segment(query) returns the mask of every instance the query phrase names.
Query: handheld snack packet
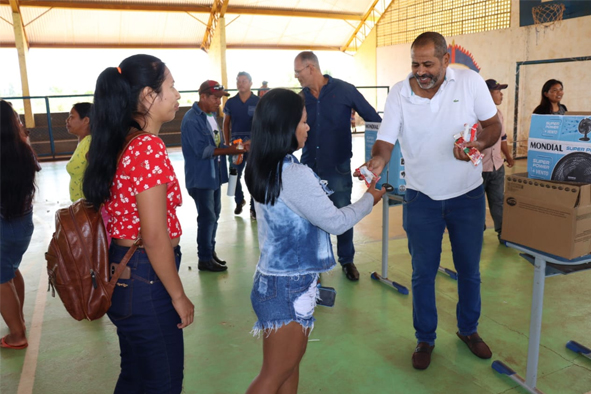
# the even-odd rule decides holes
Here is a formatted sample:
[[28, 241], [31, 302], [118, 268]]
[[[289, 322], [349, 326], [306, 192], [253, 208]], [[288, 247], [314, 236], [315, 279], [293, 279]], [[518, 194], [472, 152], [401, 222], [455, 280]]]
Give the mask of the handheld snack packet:
[[380, 177], [372, 172], [367, 168], [368, 167], [364, 165], [357, 169], [360, 175], [360, 178], [365, 181], [366, 185], [369, 187], [375, 177], [376, 181], [380, 179]]
[[485, 156], [474, 147], [465, 147], [466, 143], [476, 140], [476, 132], [478, 125], [477, 123], [471, 126], [467, 124], [464, 125], [464, 131], [460, 133], [454, 135], [455, 145], [464, 151], [468, 156], [472, 162], [474, 166], [478, 166], [482, 160], [482, 158]]

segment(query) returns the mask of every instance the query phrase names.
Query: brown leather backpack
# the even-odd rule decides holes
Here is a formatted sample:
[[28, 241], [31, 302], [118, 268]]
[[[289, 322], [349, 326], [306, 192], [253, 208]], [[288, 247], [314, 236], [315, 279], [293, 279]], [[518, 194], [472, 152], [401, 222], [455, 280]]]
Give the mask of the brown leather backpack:
[[[129, 260], [141, 242], [141, 238], [131, 247], [117, 267], [112, 276], [109, 271], [109, 255], [107, 234], [101, 212], [84, 199], [80, 199], [67, 208], [60, 209], [55, 213], [56, 229], [50, 242], [48, 251], [45, 255], [47, 262], [47, 270], [49, 278], [48, 291], [52, 288], [53, 298], [56, 290], [70, 316], [77, 320], [87, 319], [91, 321], [98, 319], [104, 315], [110, 307], [112, 294], [117, 281], [123, 272]], [[147, 133], [139, 131], [128, 134], [126, 144], [119, 156], [118, 162], [133, 139]]]

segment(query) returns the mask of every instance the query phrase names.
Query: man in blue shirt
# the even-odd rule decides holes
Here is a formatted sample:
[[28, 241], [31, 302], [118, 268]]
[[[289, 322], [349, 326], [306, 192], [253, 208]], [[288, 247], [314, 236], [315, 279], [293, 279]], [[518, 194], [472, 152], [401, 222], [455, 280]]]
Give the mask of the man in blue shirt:
[[[225, 142], [229, 144], [236, 140], [241, 139], [243, 143], [250, 139], [252, 120], [259, 98], [251, 92], [252, 79], [249, 73], [245, 72], [239, 72], [237, 78], [237, 84], [238, 94], [227, 101], [223, 111], [225, 115], [224, 119], [223, 128]], [[236, 215], [240, 214], [245, 203], [243, 190], [240, 180], [247, 161], [247, 154], [244, 154], [242, 163], [234, 165], [230, 156], [230, 167], [237, 169], [237, 180], [235, 194], [236, 207], [234, 211]], [[252, 198], [250, 200], [250, 210], [251, 218], [256, 219], [256, 215]]]
[[[198, 269], [216, 272], [227, 270], [226, 262], [220, 259], [215, 252], [215, 239], [221, 207], [221, 185], [229, 180], [224, 155], [242, 154], [247, 150], [240, 150], [233, 146], [227, 147], [222, 143], [218, 124], [216, 119], [222, 96], [229, 96], [223, 86], [212, 80], [207, 80], [201, 85], [199, 90], [200, 98], [184, 116], [181, 125], [182, 152], [185, 160], [185, 180], [188, 193], [195, 201], [198, 214], [197, 218], [198, 230], [197, 236], [198, 256]], [[244, 148], [248, 149], [249, 143]]]
[[[305, 51], [297, 55], [294, 61], [294, 73], [303, 88], [301, 93], [305, 99], [309, 127], [308, 138], [302, 152], [301, 162], [307, 165], [328, 183], [328, 187], [335, 192], [330, 197], [336, 206], [340, 208], [351, 204], [352, 183], [351, 162], [352, 152], [351, 111], [355, 110], [366, 122], [381, 122], [381, 118], [374, 109], [354, 86], [341, 80], [322, 74], [317, 56], [313, 52]], [[337, 250], [338, 260], [348, 279], [354, 281], [359, 280], [359, 273], [353, 262], [355, 251], [353, 244], [353, 229], [337, 237]]]

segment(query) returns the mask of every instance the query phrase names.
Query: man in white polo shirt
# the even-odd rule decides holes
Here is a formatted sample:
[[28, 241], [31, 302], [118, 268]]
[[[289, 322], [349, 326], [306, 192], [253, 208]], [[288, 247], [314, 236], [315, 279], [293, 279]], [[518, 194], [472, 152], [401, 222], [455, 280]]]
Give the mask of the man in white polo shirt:
[[412, 260], [413, 321], [418, 343], [412, 358], [413, 368], [425, 369], [429, 366], [436, 337], [437, 315], [435, 300], [435, 278], [439, 268], [443, 233], [448, 229], [458, 281], [459, 301], [457, 305], [458, 337], [467, 344], [471, 351], [480, 358], [491, 358], [492, 352], [476, 332], [481, 309], [479, 264], [482, 245], [485, 213], [485, 199], [482, 184], [482, 165], [474, 166], [465, 153], [454, 145], [454, 135], [463, 131], [465, 124], [481, 123], [483, 130], [478, 140], [469, 144], [481, 151], [492, 145], [499, 139], [501, 128], [496, 107], [483, 79], [473, 71], [448, 68], [449, 56], [445, 39], [439, 33], [427, 32], [417, 37], [411, 47], [412, 71], [406, 79], [394, 85], [386, 101], [384, 116], [368, 168], [379, 175], [388, 162], [394, 145], [398, 139], [404, 157], [407, 189], [403, 209], [403, 225], [408, 237], [408, 245]]

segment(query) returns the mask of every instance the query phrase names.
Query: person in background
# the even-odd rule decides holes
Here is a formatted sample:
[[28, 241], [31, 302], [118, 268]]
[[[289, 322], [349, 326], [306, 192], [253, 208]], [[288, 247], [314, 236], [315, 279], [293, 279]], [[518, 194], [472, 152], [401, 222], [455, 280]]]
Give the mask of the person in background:
[[568, 110], [565, 105], [561, 104], [561, 100], [564, 94], [562, 82], [555, 79], [550, 79], [544, 83], [541, 93], [541, 100], [539, 105], [533, 111], [534, 114], [549, 115], [564, 115]]
[[[163, 142], [158, 136], [162, 124], [173, 120], [179, 108], [180, 93], [176, 90], [171, 72], [160, 59], [149, 55], [135, 55], [124, 59], [118, 67], [108, 67], [98, 77], [95, 90], [91, 127], [92, 138], [83, 185], [83, 192], [87, 200], [98, 210], [103, 203], [110, 215], [107, 231], [112, 237], [109, 254], [110, 263], [118, 264], [132, 245], [139, 243], [141, 226], [141, 244], [132, 256], [113, 293], [111, 306], [107, 314], [117, 329], [121, 355], [120, 374], [115, 389], [116, 394], [139, 393], [182, 393], [184, 358], [183, 330], [194, 321], [194, 307], [185, 292], [178, 273], [181, 257], [179, 242], [182, 231], [176, 208], [182, 204], [181, 189]], [[131, 140], [125, 151], [126, 138], [137, 131], [146, 132]]]
[[263, 364], [260, 372], [245, 393], [254, 394], [297, 393], [299, 378], [299, 364], [306, 350], [308, 338], [315, 321], [313, 314], [318, 294], [317, 284], [319, 274], [330, 270], [336, 265], [329, 234], [342, 234], [371, 212], [372, 208], [383, 196], [386, 190], [376, 190], [374, 181], [360, 200], [340, 209], [327, 197], [330, 191], [312, 170], [299, 162], [293, 153], [303, 147], [308, 135], [307, 114], [302, 97], [288, 89], [273, 89], [261, 99], [254, 115], [249, 165], [245, 169], [246, 184], [255, 201], [260, 254], [251, 295], [251, 302], [258, 319], [253, 329], [254, 334], [263, 333]]
[[258, 90], [258, 94], [256, 95], [260, 98], [262, 98], [270, 89], [268, 86], [268, 82], [263, 80], [262, 85]]
[[217, 118], [217, 114], [221, 103], [221, 97], [229, 96], [224, 87], [214, 80], [207, 80], [201, 84], [199, 91], [199, 102], [195, 102], [183, 118], [181, 125], [181, 133], [182, 151], [185, 162], [185, 178], [187, 191], [194, 200], [197, 208], [197, 236], [198, 270], [203, 271], [219, 272], [228, 270], [227, 263], [218, 257], [215, 249], [217, 228], [221, 209], [221, 185], [228, 182], [228, 175], [225, 156], [230, 155], [244, 154], [248, 149], [250, 142], [246, 142], [242, 149], [238, 149], [238, 145], [227, 146], [223, 143]]
[[[330, 197], [337, 207], [344, 207], [350, 204], [353, 184], [351, 170], [352, 144], [351, 121], [352, 110], [356, 111], [366, 122], [381, 122], [381, 118], [374, 109], [354, 86], [344, 81], [322, 74], [317, 56], [313, 52], [305, 51], [298, 54], [294, 60], [294, 73], [303, 89], [301, 94], [304, 98], [310, 127], [309, 137], [302, 151], [301, 162], [309, 167], [322, 179], [328, 181], [328, 187], [335, 192]], [[355, 248], [353, 242], [353, 228], [337, 237], [337, 250], [338, 260], [347, 278], [352, 281], [359, 281], [359, 273], [354, 263]]]
[[27, 135], [18, 115], [7, 101], [0, 100], [1, 169], [0, 240], [0, 310], [2, 317], [9, 329], [9, 334], [0, 339], [0, 347], [18, 350], [27, 348], [26, 326], [23, 311], [25, 295], [25, 283], [19, 268], [22, 258], [30, 243], [34, 229], [32, 204], [35, 192], [35, 177], [37, 172], [41, 170], [33, 150], [27, 141]]
[[70, 177], [69, 191], [71, 201], [74, 202], [84, 197], [82, 189], [83, 177], [87, 164], [87, 156], [91, 140], [90, 131], [90, 111], [93, 104], [86, 102], [81, 102], [74, 105], [70, 111], [68, 118], [66, 120], [66, 127], [69, 133], [78, 138], [78, 144], [70, 160], [66, 165], [66, 169]]
[[[236, 79], [237, 83], [238, 94], [227, 100], [223, 111], [225, 115], [223, 123], [224, 140], [230, 144], [239, 139], [244, 143], [250, 139], [252, 123], [252, 119], [256, 106], [260, 99], [251, 92], [252, 80], [250, 74], [246, 72], [239, 72]], [[242, 187], [240, 180], [248, 158], [248, 154], [244, 153], [242, 163], [236, 164], [232, 163], [235, 156], [230, 156], [230, 167], [237, 169], [237, 180], [234, 199], [236, 204], [234, 214], [239, 215], [242, 211], [243, 207], [246, 203]], [[256, 215], [252, 198], [250, 200], [250, 214], [252, 219], [256, 220]]]
[[[500, 243], [504, 244], [501, 238], [505, 173], [503, 154], [505, 157], [509, 168], [513, 167], [514, 161], [508, 146], [504, 123], [504, 117], [499, 108], [497, 113], [501, 126], [501, 136], [494, 145], [486, 149], [482, 152], [484, 156], [482, 160], [483, 172], [482, 171], [483, 185], [487, 197], [490, 214], [493, 219], [495, 232]], [[507, 88], [508, 84], [499, 84], [495, 79], [489, 79], [485, 81], [495, 105], [499, 106], [502, 102], [503, 98], [502, 90]], [[482, 127], [479, 122], [478, 135], [482, 132]]]

